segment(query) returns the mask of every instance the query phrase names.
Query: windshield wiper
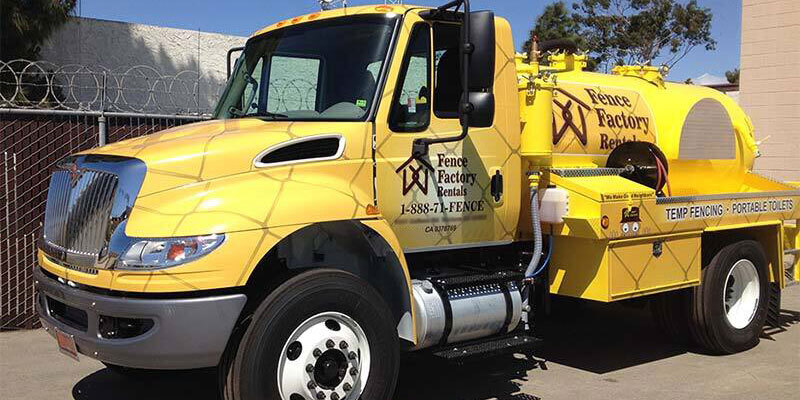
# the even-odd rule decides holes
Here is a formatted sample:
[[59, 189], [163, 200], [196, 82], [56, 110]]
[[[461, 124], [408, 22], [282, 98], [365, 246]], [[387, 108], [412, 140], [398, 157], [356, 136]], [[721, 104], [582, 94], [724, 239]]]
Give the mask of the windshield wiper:
[[246, 117], [268, 118], [275, 119], [285, 118], [289, 118], [289, 116], [284, 114], [276, 113], [265, 111], [253, 114], [246, 115]]

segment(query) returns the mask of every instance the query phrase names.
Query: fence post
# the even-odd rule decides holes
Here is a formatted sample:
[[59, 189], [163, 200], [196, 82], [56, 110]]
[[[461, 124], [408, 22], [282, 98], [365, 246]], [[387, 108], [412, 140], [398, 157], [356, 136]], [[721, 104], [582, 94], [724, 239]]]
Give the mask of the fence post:
[[106, 145], [107, 129], [106, 118], [104, 114], [101, 114], [98, 118], [98, 125], [99, 129], [98, 134], [98, 146], [102, 146]]
[[107, 72], [103, 70], [103, 75], [101, 88], [100, 115], [98, 118], [98, 146], [102, 146], [106, 145], [107, 137], [107, 131], [106, 118], [104, 113], [105, 111], [105, 104], [107, 81]]

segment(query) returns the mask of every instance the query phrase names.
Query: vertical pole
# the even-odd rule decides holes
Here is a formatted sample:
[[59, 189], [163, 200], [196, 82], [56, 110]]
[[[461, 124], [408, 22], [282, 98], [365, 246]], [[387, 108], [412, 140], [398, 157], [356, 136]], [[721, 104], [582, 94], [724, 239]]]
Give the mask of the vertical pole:
[[107, 81], [107, 72], [103, 71], [102, 83], [101, 92], [101, 105], [100, 110], [101, 114], [98, 118], [98, 146], [105, 146], [107, 139], [107, 131], [106, 118], [104, 114], [105, 110], [105, 104]]
[[106, 145], [107, 131], [106, 116], [101, 114], [98, 118], [98, 146], [102, 146]]

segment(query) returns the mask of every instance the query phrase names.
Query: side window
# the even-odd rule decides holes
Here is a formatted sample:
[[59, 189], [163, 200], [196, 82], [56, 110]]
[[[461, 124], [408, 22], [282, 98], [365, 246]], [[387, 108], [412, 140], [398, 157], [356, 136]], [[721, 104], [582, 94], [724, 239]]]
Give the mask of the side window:
[[421, 23], [414, 26], [409, 44], [405, 54], [389, 118], [390, 129], [397, 132], [419, 132], [426, 129], [430, 121], [430, 73], [431, 69], [430, 28], [427, 24]]
[[275, 55], [271, 57], [267, 93], [266, 111], [273, 113], [278, 113], [290, 111], [313, 111], [317, 109], [318, 99], [318, 90], [321, 62], [318, 58], [296, 57]]
[[462, 93], [462, 85], [460, 77], [460, 68], [461, 64], [459, 55], [460, 25], [437, 23], [434, 28], [435, 72], [434, 113], [438, 118], [458, 118], [458, 107]]

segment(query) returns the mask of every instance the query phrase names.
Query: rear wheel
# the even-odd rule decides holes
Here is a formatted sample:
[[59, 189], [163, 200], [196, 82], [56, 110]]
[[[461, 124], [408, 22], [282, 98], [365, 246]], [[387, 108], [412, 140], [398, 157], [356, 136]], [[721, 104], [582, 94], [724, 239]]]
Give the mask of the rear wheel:
[[767, 316], [770, 295], [766, 256], [760, 243], [749, 240], [745, 240], [724, 247], [714, 257], [711, 262], [702, 272], [702, 284], [692, 289], [688, 311], [690, 333], [693, 341], [711, 352], [721, 354], [730, 354], [746, 350], [753, 347], [757, 344]]
[[312, 270], [296, 276], [279, 287], [265, 299], [255, 312], [232, 361], [223, 392], [227, 399], [247, 400], [264, 398], [290, 400], [313, 399], [343, 400], [347, 399], [382, 400], [391, 398], [396, 383], [399, 366], [399, 344], [391, 311], [381, 296], [368, 284], [354, 275], [336, 270]]

